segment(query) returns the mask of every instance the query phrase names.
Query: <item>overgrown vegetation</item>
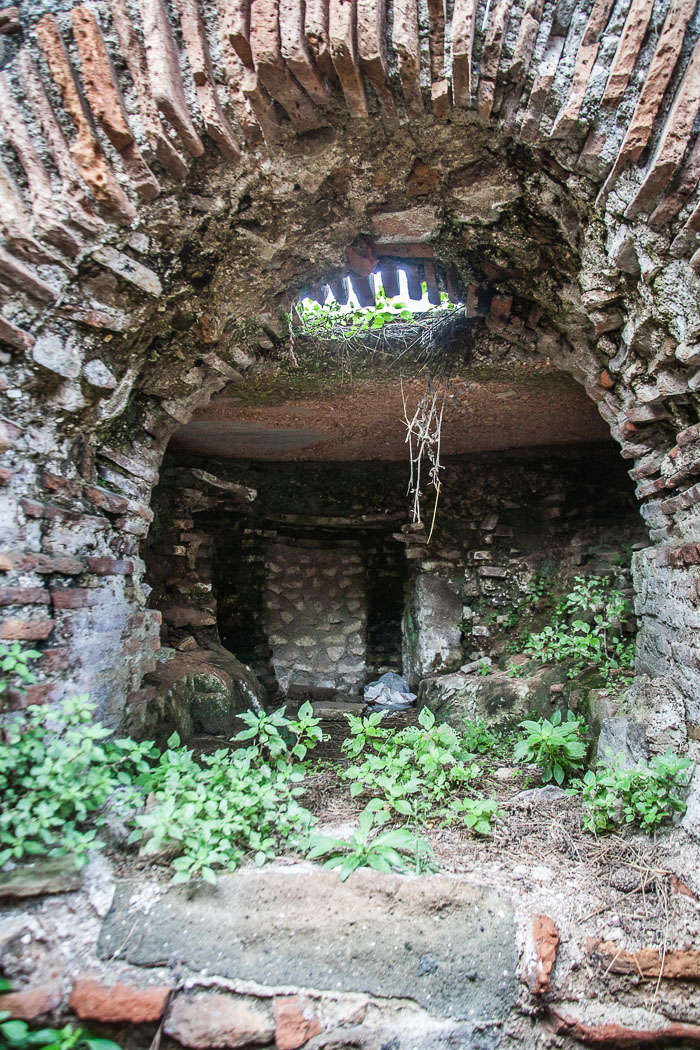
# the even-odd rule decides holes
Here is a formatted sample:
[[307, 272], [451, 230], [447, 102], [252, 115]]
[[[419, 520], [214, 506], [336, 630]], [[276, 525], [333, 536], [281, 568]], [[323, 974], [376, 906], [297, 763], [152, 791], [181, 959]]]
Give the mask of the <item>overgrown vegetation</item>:
[[488, 835], [505, 815], [493, 790], [493, 762], [523, 764], [531, 776], [534, 766], [542, 781], [570, 782], [570, 792], [582, 792], [585, 828], [597, 834], [628, 824], [649, 832], [684, 811], [690, 761], [669, 752], [628, 770], [618, 765], [586, 772], [582, 780], [569, 779], [583, 769], [586, 746], [585, 725], [572, 714], [523, 720], [519, 738], [497, 732], [482, 721], [466, 721], [460, 731], [439, 722], [427, 707], [419, 711], [418, 724], [393, 729], [379, 712], [363, 718], [348, 716], [349, 736], [342, 746], [351, 764], [336, 775], [364, 805], [358, 828], [347, 839], [312, 835], [317, 817], [300, 802], [313, 772], [312, 751], [324, 737], [310, 703], [303, 704], [294, 718], [282, 708], [272, 713], [247, 712], [240, 716], [245, 726], [229, 747], [198, 757], [173, 734], [162, 753], [151, 744], [116, 737], [93, 719], [95, 707], [81, 696], [53, 709], [35, 706], [6, 717], [0, 747], [0, 867], [34, 856], [74, 853], [79, 865], [102, 844], [98, 834], [112, 811], [131, 827], [130, 843], [140, 846], [142, 854], [171, 867], [174, 883], [199, 878], [214, 884], [220, 872], [233, 870], [248, 856], [260, 865], [289, 848], [325, 862], [346, 878], [359, 866], [420, 873], [435, 869], [424, 830], [435, 825], [458, 825], [475, 835]]
[[589, 577], [576, 576], [571, 590], [558, 601], [550, 623], [540, 631], [526, 634], [522, 642], [522, 652], [541, 662], [566, 663], [568, 678], [576, 678], [586, 670], [593, 669], [607, 682], [613, 674], [632, 670], [634, 662], [635, 641], [625, 632], [631, 612], [627, 598], [610, 577], [597, 575]]
[[[429, 322], [439, 312], [451, 311], [456, 308], [445, 292], [440, 294], [440, 305], [421, 311], [412, 311], [408, 304], [399, 296], [388, 298], [380, 282], [375, 290], [375, 305], [367, 307], [342, 306], [335, 300], [321, 304], [307, 297], [296, 304], [295, 309], [302, 332], [308, 335], [327, 338], [332, 336], [349, 338], [368, 331], [375, 331], [397, 321], [411, 324], [419, 320]], [[422, 287], [423, 294], [427, 294], [427, 286], [424, 281]]]
[[649, 762], [641, 761], [631, 768], [624, 768], [618, 761], [613, 766], [585, 772], [582, 784], [582, 796], [585, 813], [584, 828], [594, 832], [611, 831], [623, 825], [635, 825], [648, 832], [652, 832], [663, 822], [672, 818], [675, 813], [684, 814], [686, 807], [684, 796], [690, 779], [690, 760], [668, 751], [664, 755], [656, 756]]

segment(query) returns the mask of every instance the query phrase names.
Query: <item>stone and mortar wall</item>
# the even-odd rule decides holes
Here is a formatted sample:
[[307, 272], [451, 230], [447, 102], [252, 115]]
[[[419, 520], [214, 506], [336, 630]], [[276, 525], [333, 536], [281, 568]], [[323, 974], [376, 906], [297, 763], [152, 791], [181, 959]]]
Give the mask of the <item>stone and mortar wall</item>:
[[268, 636], [272, 651], [272, 661], [281, 691], [313, 689], [337, 691], [350, 696], [360, 693], [367, 677], [366, 646], [368, 609], [362, 548], [358, 541], [331, 541], [295, 539], [279, 537], [268, 546], [265, 606]]
[[[402, 6], [400, 19], [379, 2], [320, 2], [318, 24], [298, 6], [255, 0], [225, 11], [211, 3], [110, 0], [109, 5], [68, 4], [56, 15], [28, 2], [3, 17], [0, 280], [3, 408], [3, 635], [60, 651], [45, 661], [36, 699], [86, 688], [112, 722], [129, 703], [138, 709], [140, 683], [159, 624], [147, 611], [140, 546], [148, 528], [150, 494], [169, 435], [218, 389], [241, 381], [257, 355], [274, 355], [281, 339], [277, 315], [302, 285], [408, 261], [436, 292], [440, 283], [490, 303], [487, 323], [571, 371], [596, 401], [633, 472], [660, 566], [688, 559], [699, 532], [697, 408], [700, 373], [698, 166], [698, 14], [693, 0], [583, 4], [494, 4], [484, 19], [473, 4], [458, 5], [447, 26], [431, 5], [423, 19], [415, 2]], [[669, 618], [668, 639], [653, 668], [675, 680], [690, 701], [700, 688], [696, 635], [677, 643], [689, 649], [682, 667], [675, 660]], [[651, 641], [661, 621], [653, 615], [641, 625]], [[93, 645], [92, 627], [110, 624], [102, 644]], [[111, 563], [107, 579], [89, 558]]]

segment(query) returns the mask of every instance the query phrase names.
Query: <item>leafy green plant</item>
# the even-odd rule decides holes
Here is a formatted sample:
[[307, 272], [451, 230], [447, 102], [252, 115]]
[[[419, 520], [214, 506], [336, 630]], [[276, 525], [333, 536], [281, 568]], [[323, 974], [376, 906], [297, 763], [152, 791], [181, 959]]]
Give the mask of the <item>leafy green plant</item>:
[[349, 718], [351, 736], [342, 746], [352, 758], [359, 759], [345, 771], [344, 777], [353, 782], [350, 790], [353, 797], [364, 793], [379, 797], [387, 807], [402, 815], [416, 819], [427, 816], [444, 804], [454, 793], [462, 790], [481, 775], [481, 768], [456, 732], [448, 724], [437, 724], [433, 714], [426, 706], [418, 713], [419, 726], [408, 726], [398, 731], [382, 728], [377, 714], [365, 719]]
[[0, 810], [0, 866], [27, 856], [75, 854], [78, 865], [85, 863], [89, 851], [100, 847], [96, 831], [104, 821], [103, 806], [118, 789], [126, 806], [140, 804], [142, 793], [138, 780], [149, 775], [148, 757], [152, 754], [152, 743], [137, 744], [129, 739], [111, 739], [112, 732], [92, 720], [95, 706], [82, 696], [64, 701], [58, 709], [33, 706], [5, 725], [6, 743], [0, 745], [0, 794], [3, 804]]
[[483, 719], [474, 719], [464, 718], [462, 732], [462, 742], [467, 751], [478, 754], [495, 754], [500, 752], [502, 744], [502, 738], [491, 729]]
[[248, 728], [239, 732], [233, 739], [237, 741], [255, 740], [259, 750], [274, 759], [289, 752], [292, 756], [302, 761], [310, 749], [323, 740], [323, 734], [320, 728], [320, 720], [314, 717], [312, 704], [308, 700], [300, 706], [296, 719], [287, 718], [285, 706], [270, 714], [250, 711], [236, 716], [247, 724]]
[[691, 762], [688, 758], [676, 755], [670, 750], [663, 755], [655, 756], [650, 762], [640, 761], [634, 768], [623, 768], [619, 763], [596, 771], [588, 770], [582, 780], [582, 795], [585, 814], [583, 827], [592, 832], [609, 831], [622, 824], [635, 825], [650, 833], [663, 822], [672, 818], [675, 813], [684, 814], [686, 807], [684, 796], [689, 783]]
[[[348, 336], [353, 336], [363, 331], [376, 330], [396, 321], [410, 323], [415, 320], [415, 316], [408, 305], [397, 296], [388, 299], [380, 283], [375, 292], [375, 305], [370, 307], [342, 307], [334, 300], [322, 305], [311, 299], [305, 299], [296, 304], [296, 311], [303, 331], [311, 335], [330, 337], [334, 330]], [[426, 318], [434, 313], [456, 309], [445, 292], [440, 294], [440, 305], [421, 313], [421, 317]], [[423, 295], [428, 290], [423, 282]]]
[[570, 772], [582, 767], [587, 746], [582, 739], [582, 723], [569, 711], [566, 721], [562, 722], [561, 711], [555, 711], [550, 719], [524, 720], [518, 725], [526, 731], [525, 737], [517, 743], [514, 752], [515, 762], [536, 763], [542, 769], [542, 779], [545, 783], [554, 779], [558, 784], [562, 784]]
[[93, 1036], [83, 1029], [68, 1025], [60, 1029], [44, 1028], [33, 1031], [25, 1021], [11, 1019], [10, 1014], [0, 1010], [0, 1050], [26, 1050], [26, 1048], [41, 1047], [45, 1050], [120, 1050], [119, 1046], [111, 1040]]
[[26, 695], [27, 687], [36, 683], [36, 677], [30, 669], [30, 662], [40, 658], [41, 653], [34, 649], [22, 647], [18, 641], [8, 643], [0, 641], [0, 697], [11, 688], [15, 689], [22, 695]]
[[293, 761], [302, 736], [307, 748], [317, 727], [299, 729], [299, 737], [290, 731], [293, 740], [289, 745], [281, 734], [290, 724], [279, 711], [268, 719], [249, 712], [243, 718], [250, 728], [238, 736], [254, 741], [249, 747], [232, 751], [221, 749], [197, 759], [191, 750], [182, 748], [177, 733], [168, 740], [168, 747], [151, 773], [153, 806], [135, 818], [136, 827], [129, 840], [136, 842], [145, 838], [143, 853], [164, 855], [175, 871], [172, 882], [185, 882], [197, 876], [215, 885], [218, 870], [234, 870], [245, 856], [252, 853], [258, 866], [275, 856], [285, 844], [302, 849], [315, 818], [297, 800], [304, 790], [300, 785], [305, 776], [304, 767]]
[[430, 845], [405, 827], [377, 833], [378, 828], [386, 822], [388, 815], [381, 807], [379, 800], [371, 800], [364, 809], [359, 818], [359, 826], [347, 840], [320, 835], [311, 837], [308, 859], [326, 857], [323, 866], [327, 868], [338, 868], [341, 881], [345, 881], [358, 867], [367, 866], [381, 872], [405, 871], [409, 868], [408, 857], [412, 858], [413, 867], [418, 863], [423, 871], [426, 867], [426, 858], [430, 856]]
[[567, 674], [572, 679], [590, 667], [594, 667], [608, 680], [612, 672], [631, 668], [634, 662], [635, 642], [623, 635], [623, 626], [630, 613], [629, 604], [623, 593], [615, 588], [610, 577], [595, 576], [588, 579], [577, 575], [571, 590], [558, 602], [552, 621], [539, 632], [528, 634], [522, 651], [543, 662], [552, 661], [569, 663]]
[[491, 833], [493, 822], [498, 818], [503, 818], [506, 814], [499, 806], [498, 800], [493, 798], [484, 798], [478, 799], [465, 798], [452, 800], [445, 809], [445, 822], [450, 824], [460, 819], [467, 828], [476, 834], [484, 836]]

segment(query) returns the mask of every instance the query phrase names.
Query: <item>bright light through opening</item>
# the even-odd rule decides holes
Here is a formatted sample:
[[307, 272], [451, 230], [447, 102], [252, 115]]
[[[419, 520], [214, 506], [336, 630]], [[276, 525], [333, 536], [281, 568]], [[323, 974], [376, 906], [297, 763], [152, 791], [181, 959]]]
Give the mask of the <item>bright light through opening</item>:
[[[393, 304], [400, 301], [405, 304], [412, 313], [420, 313], [436, 308], [429, 302], [427, 290], [420, 299], [413, 299], [409, 297], [407, 277], [404, 270], [398, 269], [399, 293], [397, 297], [387, 300]], [[362, 308], [352, 288], [352, 277], [347, 277], [351, 288], [348, 303], [344, 306], [337, 306], [340, 313], [349, 313]], [[329, 287], [324, 306], [337, 302]], [[381, 282], [381, 273], [369, 276], [373, 282], [376, 290], [377, 282]], [[305, 296], [301, 303], [308, 304], [313, 301]]]

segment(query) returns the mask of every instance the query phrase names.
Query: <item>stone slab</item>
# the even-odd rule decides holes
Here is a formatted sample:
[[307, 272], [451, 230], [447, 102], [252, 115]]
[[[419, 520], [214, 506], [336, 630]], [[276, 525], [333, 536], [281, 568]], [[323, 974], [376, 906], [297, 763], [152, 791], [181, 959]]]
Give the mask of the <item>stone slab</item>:
[[77, 891], [81, 885], [81, 873], [76, 867], [74, 855], [38, 860], [31, 864], [23, 865], [9, 872], [0, 873], [0, 898], [20, 898]]
[[517, 1001], [515, 924], [512, 903], [498, 890], [442, 875], [417, 877], [379, 874], [363, 868], [342, 884], [336, 873], [305, 864], [288, 868], [272, 867], [220, 877], [217, 887], [173, 887], [144, 915], [138, 903], [137, 885], [126, 881], [117, 888], [114, 904], [102, 928], [99, 945], [101, 958], [119, 958], [135, 965], [152, 966], [178, 962], [193, 970], [278, 988], [287, 987], [362, 993], [413, 1000], [435, 1015], [479, 1023], [502, 1020]]

